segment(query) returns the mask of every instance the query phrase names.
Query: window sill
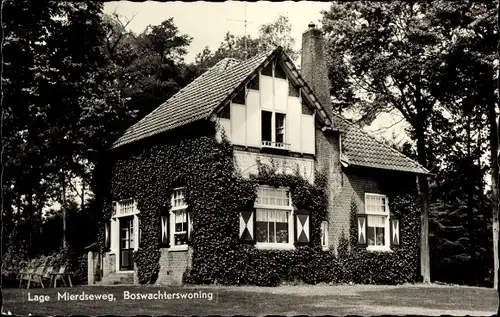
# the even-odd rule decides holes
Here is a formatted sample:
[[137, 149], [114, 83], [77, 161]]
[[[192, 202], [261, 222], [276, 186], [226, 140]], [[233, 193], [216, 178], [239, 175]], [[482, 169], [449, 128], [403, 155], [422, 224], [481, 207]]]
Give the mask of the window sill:
[[391, 253], [393, 252], [389, 246], [369, 246], [366, 248], [368, 252], [384, 252]]
[[270, 250], [294, 250], [295, 248], [296, 247], [292, 244], [272, 243], [257, 243], [256, 246], [257, 249]]
[[179, 251], [187, 251], [188, 249], [188, 245], [178, 245], [180, 246], [175, 246], [168, 248], [168, 251], [174, 251], [172, 252]]

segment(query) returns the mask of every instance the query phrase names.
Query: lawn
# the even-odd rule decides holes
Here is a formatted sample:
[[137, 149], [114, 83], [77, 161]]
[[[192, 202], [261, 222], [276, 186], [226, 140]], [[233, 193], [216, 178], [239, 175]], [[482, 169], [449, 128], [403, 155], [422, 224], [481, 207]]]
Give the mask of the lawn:
[[[268, 315], [272, 314], [285, 315], [380, 315], [384, 314], [405, 315], [411, 314], [430, 315], [459, 315], [488, 316], [496, 313], [498, 298], [496, 290], [475, 287], [429, 286], [418, 285], [412, 286], [372, 286], [368, 285], [344, 286], [316, 285], [318, 286], [285, 286], [274, 288], [244, 287], [169, 287], [147, 286], [86, 286], [70, 288], [46, 289], [3, 289], [4, 309], [16, 314], [57, 315], [119, 315], [123, 316], [138, 315], [178, 315], [182, 316], [193, 315]], [[113, 294], [112, 300], [105, 299], [97, 300], [69, 300], [70, 295]], [[160, 292], [167, 299], [124, 299], [124, 292], [146, 296]], [[51, 300], [42, 302], [31, 301], [45, 296], [49, 296]], [[68, 291], [66, 301], [63, 297], [58, 300], [58, 292], [62, 295]], [[178, 296], [198, 296], [198, 298], [174, 298]]]

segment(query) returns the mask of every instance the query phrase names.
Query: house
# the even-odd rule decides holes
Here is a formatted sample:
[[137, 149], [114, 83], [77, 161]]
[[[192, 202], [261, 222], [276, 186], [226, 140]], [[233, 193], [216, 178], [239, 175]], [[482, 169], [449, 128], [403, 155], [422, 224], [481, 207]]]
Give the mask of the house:
[[[417, 174], [429, 174], [425, 168], [389, 146], [379, 142], [345, 119], [332, 111], [322, 33], [311, 23], [302, 38], [302, 63], [300, 72], [280, 47], [244, 61], [228, 58], [221, 61], [127, 130], [113, 145], [109, 156], [118, 157], [124, 153], [143, 151], [125, 164], [125, 160], [116, 160], [110, 167], [110, 174], [121, 169], [120, 175], [110, 187], [106, 210], [111, 209], [105, 223], [103, 236], [104, 252], [102, 259], [103, 281], [144, 281], [174, 284], [181, 283], [186, 270], [190, 270], [196, 253], [190, 245], [192, 235], [211, 226], [211, 222], [200, 218], [200, 225], [190, 212], [190, 207], [201, 210], [201, 203], [189, 204], [185, 186], [177, 175], [197, 172], [190, 169], [190, 162], [179, 154], [183, 140], [197, 140], [198, 127], [213, 126], [217, 143], [227, 139], [232, 147], [237, 171], [245, 180], [258, 173], [260, 164], [272, 165], [277, 174], [294, 175], [314, 185], [321, 172], [325, 180], [324, 188], [326, 213], [320, 222], [293, 201], [289, 187], [259, 184], [252, 208], [241, 210], [234, 228], [217, 229], [221, 241], [237, 232], [240, 243], [246, 243], [245, 254], [254, 249], [289, 254], [304, 244], [311, 244], [313, 233], [320, 232], [321, 251], [333, 261], [340, 256], [343, 243], [347, 240], [352, 241], [370, 257], [395, 258], [391, 265], [401, 274], [418, 275], [418, 213], [413, 215], [412, 222], [405, 223], [404, 218], [411, 208], [402, 207], [397, 218], [391, 205], [393, 191], [402, 188], [415, 188]], [[231, 252], [231, 246], [223, 246], [229, 248], [208, 263], [196, 260], [199, 270], [206, 270], [212, 262], [225, 261], [224, 256]], [[217, 205], [208, 197], [207, 212], [218, 216], [216, 208], [227, 208], [232, 202]], [[177, 149], [151, 158], [167, 142]], [[165, 172], [159, 172], [167, 160], [182, 161]], [[167, 181], [170, 186], [169, 195], [160, 202], [155, 201], [168, 190], [157, 184]], [[405, 252], [411, 253], [409, 264], [394, 262], [407, 257]], [[367, 276], [363, 281], [386, 281], [385, 277], [378, 279]], [[151, 181], [142, 181], [143, 173], [149, 173]], [[237, 274], [228, 266], [226, 272], [216, 274]], [[142, 190], [144, 195], [140, 206], [137, 196]], [[188, 199], [203, 199], [201, 192]], [[210, 183], [205, 183], [207, 193], [213, 190]], [[188, 141], [199, 145], [201, 152], [202, 142]], [[167, 211], [161, 208], [162, 204], [169, 206]], [[404, 239], [402, 228], [408, 228]], [[150, 216], [141, 218], [146, 210]], [[200, 233], [197, 241], [204, 240]], [[212, 182], [218, 182], [216, 174]]]

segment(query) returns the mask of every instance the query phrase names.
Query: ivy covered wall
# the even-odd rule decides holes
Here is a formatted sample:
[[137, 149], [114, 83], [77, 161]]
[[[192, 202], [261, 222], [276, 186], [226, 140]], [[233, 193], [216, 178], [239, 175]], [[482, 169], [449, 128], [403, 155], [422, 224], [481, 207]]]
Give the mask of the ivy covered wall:
[[[134, 253], [140, 283], [155, 283], [160, 269], [160, 212], [169, 209], [172, 190], [177, 187], [185, 187], [185, 197], [193, 222], [190, 245], [193, 251], [191, 268], [185, 272], [184, 282], [199, 284], [250, 284], [272, 286], [285, 282], [317, 283], [321, 282], [396, 283], [411, 281], [416, 274], [413, 255], [418, 242], [418, 227], [416, 233], [411, 221], [419, 219], [406, 198], [390, 199], [402, 217], [401, 234], [402, 244], [399, 250], [391, 253], [370, 253], [356, 248], [355, 243], [345, 238], [345, 249], [336, 257], [332, 251], [323, 251], [320, 244], [320, 224], [326, 218], [327, 194], [325, 190], [327, 181], [320, 172], [315, 177], [316, 182], [313, 186], [297, 175], [277, 175], [272, 166], [259, 165], [259, 173], [246, 180], [235, 170], [232, 145], [227, 140], [220, 143], [215, 140], [215, 126], [210, 121], [195, 125], [191, 125], [164, 136], [138, 142], [141, 147], [127, 147], [110, 152], [107, 168], [101, 169], [103, 178], [109, 177], [109, 183], [103, 179], [102, 202], [104, 211], [103, 220], [109, 219], [112, 211], [111, 201], [134, 198], [137, 202], [141, 232], [138, 251]], [[259, 184], [289, 187], [295, 208], [308, 210], [311, 214], [310, 222], [311, 244], [291, 250], [261, 250], [252, 245], [238, 243], [239, 225], [239, 211], [253, 206]], [[382, 272], [374, 275], [368, 273], [373, 270]], [[103, 244], [103, 232], [99, 238]]]

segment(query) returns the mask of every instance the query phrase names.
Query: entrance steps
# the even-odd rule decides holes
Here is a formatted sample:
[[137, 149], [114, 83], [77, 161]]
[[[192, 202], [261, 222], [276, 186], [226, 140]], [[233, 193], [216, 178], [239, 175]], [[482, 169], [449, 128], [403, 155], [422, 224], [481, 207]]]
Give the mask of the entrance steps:
[[100, 281], [96, 282], [95, 286], [96, 285], [121, 285], [134, 284], [134, 273], [132, 272], [128, 272], [126, 273], [110, 273], [107, 277]]

